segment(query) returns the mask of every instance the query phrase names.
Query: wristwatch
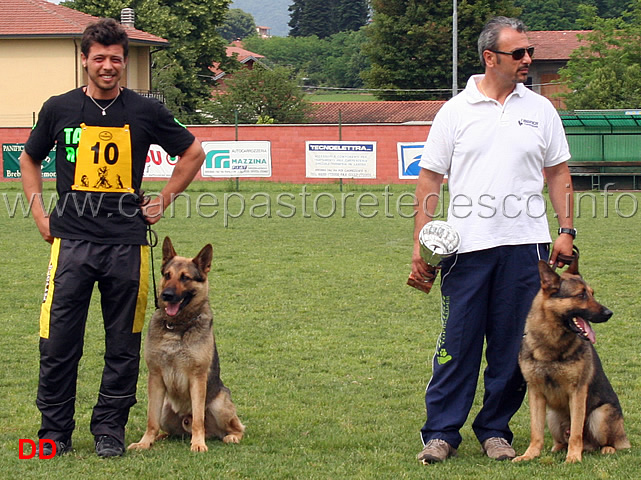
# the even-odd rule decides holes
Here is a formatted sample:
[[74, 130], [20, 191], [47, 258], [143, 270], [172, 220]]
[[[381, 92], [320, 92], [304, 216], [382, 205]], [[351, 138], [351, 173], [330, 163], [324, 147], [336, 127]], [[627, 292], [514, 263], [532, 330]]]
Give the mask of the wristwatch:
[[561, 234], [567, 234], [571, 235], [575, 240], [577, 234], [577, 230], [574, 228], [559, 228], [558, 232], [559, 236]]

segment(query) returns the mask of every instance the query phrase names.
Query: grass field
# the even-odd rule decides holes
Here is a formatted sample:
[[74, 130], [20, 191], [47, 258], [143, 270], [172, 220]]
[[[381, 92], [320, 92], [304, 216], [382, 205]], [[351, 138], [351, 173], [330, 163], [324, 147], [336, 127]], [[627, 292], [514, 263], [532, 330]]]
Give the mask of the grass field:
[[319, 92], [308, 95], [309, 100], [313, 102], [355, 102], [376, 101], [380, 100], [372, 94], [364, 93], [335, 93], [331, 92]]
[[[414, 191], [411, 186], [380, 187], [345, 185], [310, 186], [241, 182], [239, 192], [234, 192], [232, 182], [196, 183], [155, 228], [160, 238], [170, 235], [179, 254], [195, 255], [206, 242], [214, 245], [214, 262], [210, 276], [212, 304], [223, 379], [230, 388], [240, 417], [247, 427], [246, 436], [238, 446], [211, 440], [207, 454], [190, 453], [188, 440], [159, 441], [150, 451], [129, 453], [124, 458], [101, 460], [95, 456], [88, 423], [96, 399], [104, 352], [102, 326], [97, 297], [92, 302], [78, 387], [73, 454], [47, 461], [17, 459], [19, 438], [36, 438], [40, 417], [35, 405], [38, 365], [38, 317], [49, 254], [48, 245], [40, 238], [31, 218], [24, 218], [16, 201], [21, 192], [19, 184], [0, 185], [0, 226], [2, 302], [0, 364], [0, 468], [6, 478], [23, 479], [77, 478], [294, 479], [561, 479], [641, 479], [641, 359], [639, 333], [641, 253], [639, 247], [639, 193], [587, 194], [579, 201], [580, 217], [576, 220], [582, 257], [581, 272], [596, 290], [597, 298], [616, 313], [608, 323], [596, 325], [597, 347], [609, 377], [622, 402], [632, 449], [609, 457], [588, 453], [581, 464], [564, 465], [564, 454], [549, 454], [550, 438], [546, 437], [546, 451], [541, 458], [525, 465], [491, 461], [484, 457], [468, 423], [465, 427], [458, 458], [433, 466], [418, 465], [419, 431], [425, 416], [423, 395], [440, 326], [438, 284], [429, 296], [405, 286], [410, 267], [412, 222], [407, 198], [400, 195]], [[142, 366], [137, 403], [132, 410], [127, 432], [127, 443], [139, 440], [146, 420], [146, 368]], [[529, 416], [525, 405], [513, 419], [516, 451], [522, 454], [529, 440]], [[471, 419], [479, 409], [480, 393], [471, 412]], [[150, 182], [144, 189], [151, 193], [160, 186]]]

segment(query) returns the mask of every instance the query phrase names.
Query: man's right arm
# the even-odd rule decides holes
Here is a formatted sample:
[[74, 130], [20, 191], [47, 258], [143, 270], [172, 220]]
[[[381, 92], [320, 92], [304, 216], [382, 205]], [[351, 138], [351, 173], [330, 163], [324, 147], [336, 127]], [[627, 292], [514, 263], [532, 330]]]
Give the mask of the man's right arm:
[[20, 166], [23, 189], [28, 201], [31, 205], [31, 211], [37, 227], [44, 240], [50, 243], [54, 242], [49, 227], [49, 217], [44, 208], [44, 203], [42, 199], [42, 183], [41, 162], [34, 159], [24, 151], [20, 156]]

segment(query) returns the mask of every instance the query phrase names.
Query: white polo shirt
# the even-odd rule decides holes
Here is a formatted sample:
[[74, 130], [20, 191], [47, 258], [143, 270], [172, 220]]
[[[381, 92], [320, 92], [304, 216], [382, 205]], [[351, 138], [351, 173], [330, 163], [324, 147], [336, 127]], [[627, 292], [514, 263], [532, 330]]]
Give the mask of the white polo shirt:
[[544, 183], [543, 168], [553, 166], [568, 160], [570, 153], [561, 120], [553, 105], [544, 97], [533, 92], [520, 83], [502, 105], [480, 93], [476, 85], [484, 75], [475, 75], [470, 78], [464, 91], [447, 102], [437, 114], [429, 133], [419, 165], [423, 168], [448, 176], [449, 201], [448, 220], [458, 231], [461, 237], [460, 253], [481, 250], [502, 245], [516, 245], [534, 243], [549, 243], [551, 239], [546, 214], [553, 207], [542, 196]]

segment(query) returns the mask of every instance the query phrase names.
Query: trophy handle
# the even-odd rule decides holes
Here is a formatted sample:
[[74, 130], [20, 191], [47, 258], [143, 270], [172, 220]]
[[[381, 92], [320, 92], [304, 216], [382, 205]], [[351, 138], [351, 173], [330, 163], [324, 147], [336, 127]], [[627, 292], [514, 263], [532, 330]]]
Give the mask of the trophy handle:
[[440, 267], [434, 267], [434, 271], [430, 272], [429, 276], [424, 279], [416, 278], [411, 272], [407, 281], [407, 285], [415, 288], [427, 294], [430, 292], [439, 270], [440, 270]]

